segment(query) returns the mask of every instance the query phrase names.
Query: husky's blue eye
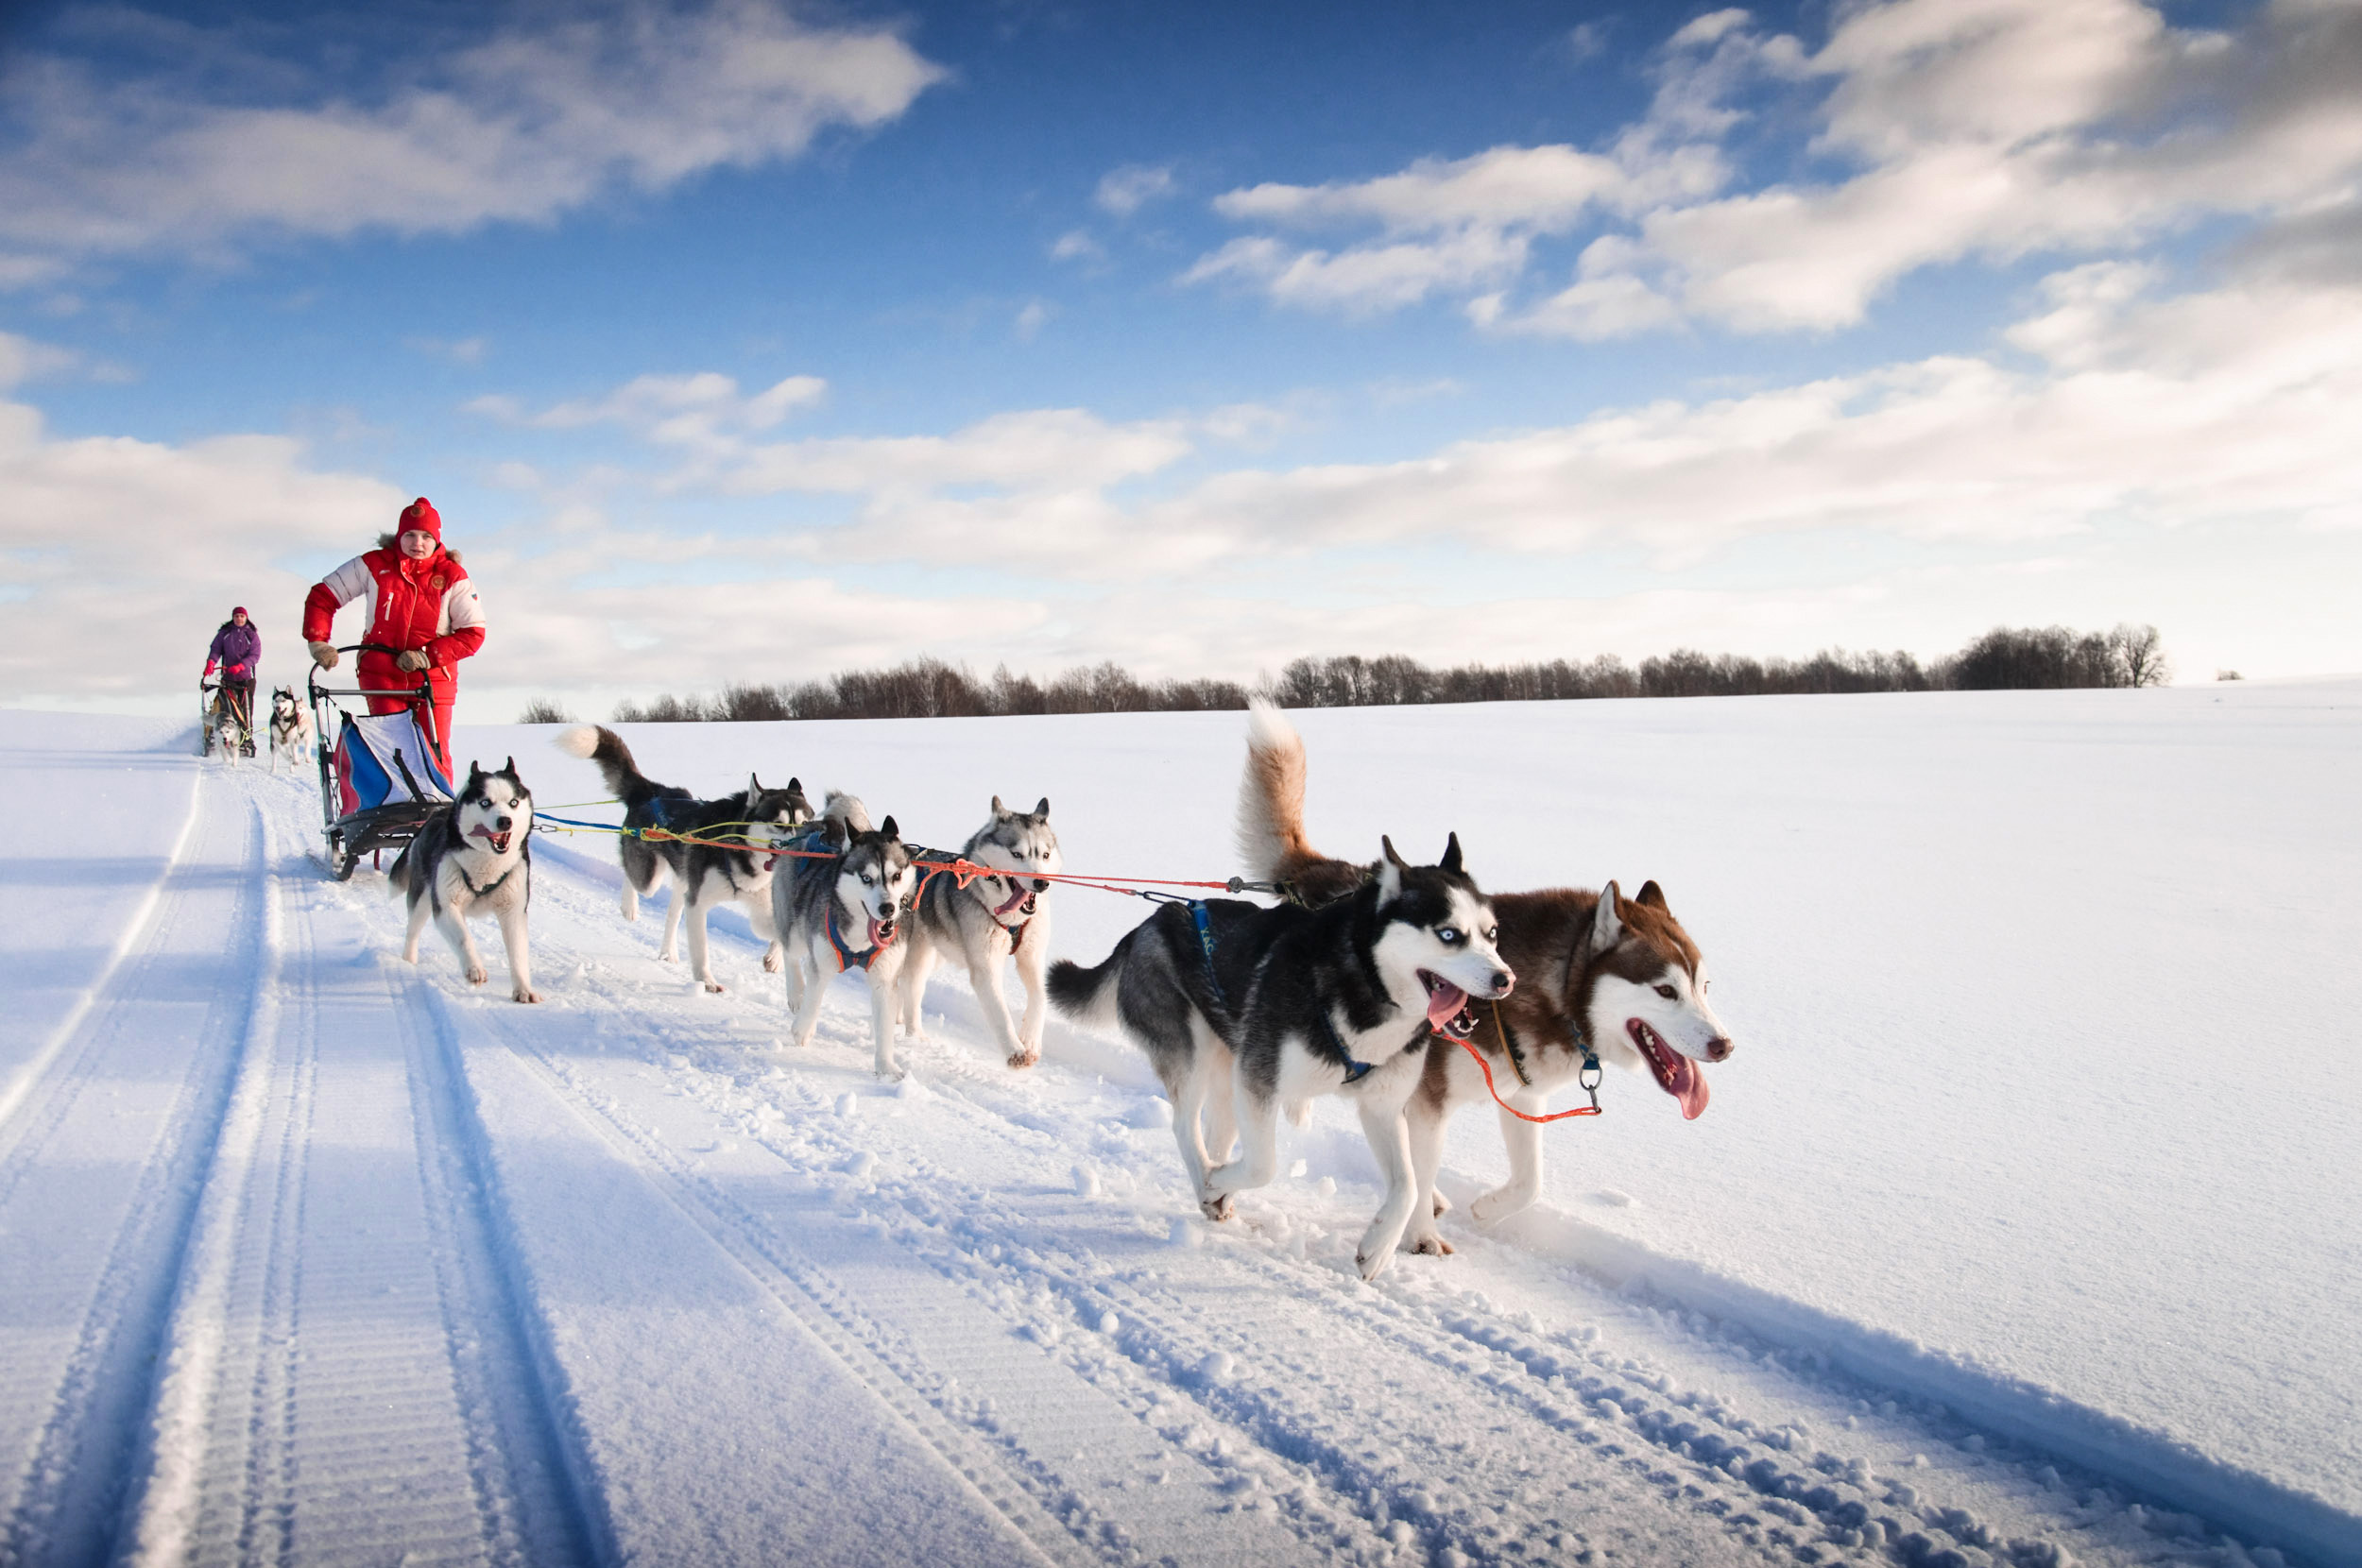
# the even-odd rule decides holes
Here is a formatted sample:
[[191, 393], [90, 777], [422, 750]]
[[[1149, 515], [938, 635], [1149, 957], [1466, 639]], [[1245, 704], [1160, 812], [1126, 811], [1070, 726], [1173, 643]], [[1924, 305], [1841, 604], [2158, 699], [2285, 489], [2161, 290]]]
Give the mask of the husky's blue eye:
[[1446, 946], [1459, 946], [1463, 940], [1463, 934], [1456, 928], [1446, 927], [1439, 929], [1437, 933], [1438, 939]]

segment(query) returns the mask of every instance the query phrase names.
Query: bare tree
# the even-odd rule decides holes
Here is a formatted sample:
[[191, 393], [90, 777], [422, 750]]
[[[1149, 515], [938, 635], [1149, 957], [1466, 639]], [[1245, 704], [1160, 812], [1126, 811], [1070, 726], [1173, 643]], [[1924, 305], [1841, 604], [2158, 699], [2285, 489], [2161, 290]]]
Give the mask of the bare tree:
[[573, 716], [561, 703], [555, 699], [543, 697], [528, 702], [519, 716], [518, 723], [526, 724], [571, 724], [575, 722]]
[[2154, 625], [2126, 623], [2118, 624], [2109, 636], [2109, 642], [2124, 684], [2135, 688], [2162, 685], [2170, 679], [2171, 672], [2159, 631]]

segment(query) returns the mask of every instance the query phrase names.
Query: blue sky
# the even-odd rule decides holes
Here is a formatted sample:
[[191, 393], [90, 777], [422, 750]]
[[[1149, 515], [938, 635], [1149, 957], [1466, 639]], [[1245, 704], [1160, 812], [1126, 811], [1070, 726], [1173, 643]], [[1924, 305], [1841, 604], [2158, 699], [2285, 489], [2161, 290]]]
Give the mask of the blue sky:
[[1910, 0], [1795, 7], [800, 7], [737, 4], [39, 7], [12, 10], [0, 55], [0, 601], [25, 630], [1, 655], [19, 700], [77, 706], [175, 703], [226, 605], [250, 604], [287, 678], [300, 589], [426, 493], [474, 569], [493, 624], [465, 688], [493, 710], [542, 691], [599, 712], [618, 695], [809, 676], [921, 653], [1041, 672], [1111, 656], [1150, 673], [1251, 675], [1302, 653], [1406, 652], [1431, 661], [1882, 646], [1940, 655], [1993, 623], [2156, 622], [2186, 678], [2362, 669], [2362, 8], [2343, 0], [2160, 7], [2121, 0]]

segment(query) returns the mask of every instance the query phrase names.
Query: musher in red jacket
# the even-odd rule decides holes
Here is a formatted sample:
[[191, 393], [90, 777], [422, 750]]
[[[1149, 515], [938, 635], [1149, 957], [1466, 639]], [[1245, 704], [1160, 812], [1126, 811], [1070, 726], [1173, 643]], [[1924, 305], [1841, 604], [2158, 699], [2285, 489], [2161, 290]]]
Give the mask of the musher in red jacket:
[[[426, 672], [433, 694], [434, 739], [446, 777], [453, 775], [449, 746], [456, 684], [455, 662], [479, 651], [487, 629], [479, 598], [457, 555], [443, 549], [439, 514], [422, 496], [402, 510], [397, 532], [380, 537], [379, 547], [341, 565], [309, 591], [303, 611], [302, 635], [315, 660], [324, 669], [334, 669], [339, 657], [331, 639], [335, 610], [366, 593], [370, 603], [362, 641], [396, 650], [396, 655], [365, 650], [356, 661], [360, 686], [374, 689], [415, 688], [419, 671]], [[400, 713], [411, 705], [399, 696], [372, 696], [368, 700], [371, 713]]]

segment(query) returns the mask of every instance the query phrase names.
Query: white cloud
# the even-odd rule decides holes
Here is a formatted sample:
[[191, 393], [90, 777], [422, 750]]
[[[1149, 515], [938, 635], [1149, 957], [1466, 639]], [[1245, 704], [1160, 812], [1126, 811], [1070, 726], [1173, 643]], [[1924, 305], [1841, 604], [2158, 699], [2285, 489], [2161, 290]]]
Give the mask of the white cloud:
[[412, 337], [405, 340], [407, 346], [427, 357], [444, 360], [454, 364], [471, 366], [482, 363], [488, 349], [488, 341], [480, 335], [462, 339], [453, 340], [425, 337]]
[[[2142, 0], [1890, 0], [1845, 9], [1817, 54], [1791, 36], [1759, 33], [1743, 10], [1720, 10], [1687, 24], [1668, 41], [1652, 110], [1596, 154], [1564, 146], [1503, 147], [1457, 162], [1424, 160], [1395, 175], [1349, 184], [1251, 186], [1216, 200], [1224, 216], [1275, 230], [1314, 226], [1375, 228], [1377, 237], [1329, 250], [1251, 233], [1200, 260], [1187, 278], [1245, 281], [1286, 304], [1364, 312], [1400, 308], [1437, 294], [1468, 298], [1473, 319], [1491, 329], [1600, 339], [1704, 318], [1745, 332], [1837, 329], [1856, 323], [1885, 289], [1913, 269], [1974, 257], [2002, 263], [2033, 253], [2107, 255], [2215, 213], [2321, 228], [2316, 213], [2353, 204], [2362, 154], [2362, 6], [2275, 0], [2235, 35], [2178, 30]], [[1734, 191], [1721, 142], [1747, 115], [1739, 106], [1775, 89], [1818, 93], [1813, 155], [1843, 164], [1842, 176]], [[1596, 229], [1570, 284], [1532, 304], [1516, 298], [1540, 238]]]
[[1074, 230], [1062, 234], [1052, 246], [1050, 253], [1053, 260], [1076, 260], [1094, 262], [1104, 260], [1105, 251], [1099, 242], [1084, 230]]
[[1100, 179], [1093, 197], [1102, 209], [1119, 217], [1127, 217], [1148, 203], [1171, 195], [1175, 187], [1171, 166], [1125, 165], [1110, 171]]
[[15, 145], [0, 165], [0, 284], [36, 281], [61, 256], [163, 247], [205, 249], [267, 231], [343, 236], [372, 228], [405, 233], [465, 231], [489, 220], [545, 221], [611, 190], [659, 191], [704, 171], [793, 158], [829, 127], [873, 128], [895, 118], [942, 73], [889, 30], [809, 25], [775, 0], [712, 0], [700, 5], [616, 7], [572, 14], [518, 9], [488, 42], [393, 64], [384, 90], [356, 97], [326, 83], [289, 81], [300, 73], [283, 61], [255, 75], [268, 85], [230, 99], [213, 74], [111, 78], [61, 54], [20, 53], [0, 79]]
[[[1201, 469], [1285, 422], [1256, 405], [1121, 423], [1076, 408], [1015, 411], [940, 435], [755, 440], [741, 411], [759, 402], [721, 378], [652, 378], [535, 417], [553, 424], [611, 420], [680, 462], [660, 483], [681, 498], [848, 497], [851, 525], [779, 520], [766, 537], [615, 526], [608, 510], [644, 478], [600, 467], [555, 475], [509, 462], [493, 475], [546, 511], [505, 540], [451, 520], [493, 608], [495, 649], [473, 675], [508, 686], [617, 685], [616, 670], [651, 671], [675, 689], [878, 662], [927, 651], [1038, 670], [1114, 656], [1153, 673], [1244, 673], [1307, 651], [1403, 652], [1440, 660], [1658, 651], [1678, 641], [1764, 654], [1842, 640], [1939, 653], [2005, 616], [2097, 625], [2130, 618], [2206, 627], [2201, 661], [2299, 671], [2362, 665], [2362, 452], [2350, 435], [2362, 397], [2362, 293], [2259, 280], [2163, 297], [2157, 270], [2104, 262], [2057, 272], [1998, 355], [1931, 357], [1794, 385], [1606, 410], [1566, 425], [1453, 442], [1404, 462]], [[409, 496], [371, 477], [313, 470], [297, 442], [251, 435], [179, 447], [118, 438], [53, 439], [30, 406], [0, 401], [0, 493], [10, 497], [0, 574], [14, 635], [0, 651], [0, 678], [27, 697], [160, 690], [179, 686], [229, 603], [251, 604], [282, 657], [307, 575], [368, 543]], [[1878, 578], [1828, 569], [1777, 589], [1706, 593], [1688, 568], [1751, 539], [1805, 536], [1917, 543]], [[1660, 573], [1652, 587], [1578, 602], [1536, 585], [1593, 568]], [[613, 582], [617, 559], [658, 561], [685, 580]], [[937, 586], [985, 568], [990, 591], [903, 587], [905, 564]], [[682, 442], [673, 421], [702, 414], [717, 444]], [[0, 337], [0, 368], [34, 349]]]
[[1675, 570], [1748, 537], [1846, 530], [1923, 541], [2056, 538], [2128, 519], [2148, 527], [2264, 520], [2318, 528], [2362, 528], [2362, 458], [2348, 433], [2362, 401], [2362, 296], [2259, 284], [2152, 300], [2147, 270], [2106, 264], [2062, 272], [2045, 284], [2044, 307], [2011, 332], [2012, 346], [2045, 361], [2032, 367], [1975, 356], [1941, 356], [1738, 396], [1609, 410], [1570, 425], [1453, 444], [1404, 462], [1224, 471], [1164, 497], [1121, 502], [1116, 486], [1171, 469], [1214, 436], [1215, 419], [1109, 425], [1078, 409], [1001, 416], [948, 437], [829, 439], [756, 448], [695, 481], [733, 493], [821, 492], [862, 497], [867, 525], [830, 550], [939, 564], [996, 561], [1102, 582], [1147, 571], [1211, 573], [1331, 550], [1446, 545], [1546, 557], [1620, 548]]
[[40, 376], [67, 368], [77, 363], [77, 356], [69, 351], [0, 331], [0, 392], [5, 392]]
[[1030, 342], [1052, 318], [1055, 313], [1053, 307], [1039, 299], [1030, 301], [1018, 311], [1012, 324], [1013, 334], [1018, 340]]
[[565, 401], [536, 414], [525, 413], [516, 400], [499, 394], [478, 398], [466, 404], [467, 410], [509, 422], [543, 429], [572, 429], [604, 423], [620, 424], [649, 440], [672, 445], [730, 451], [745, 435], [772, 429], [794, 414], [818, 404], [827, 395], [827, 382], [809, 375], [790, 376], [753, 395], [743, 394], [735, 378], [709, 371], [685, 374], [642, 375], [595, 400]]

